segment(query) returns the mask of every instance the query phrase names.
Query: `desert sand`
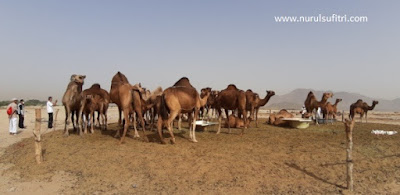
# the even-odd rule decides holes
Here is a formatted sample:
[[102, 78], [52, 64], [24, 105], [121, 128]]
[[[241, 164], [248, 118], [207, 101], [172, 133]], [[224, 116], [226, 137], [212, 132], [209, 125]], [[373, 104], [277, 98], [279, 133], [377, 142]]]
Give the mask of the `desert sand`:
[[[118, 140], [113, 137], [115, 130], [119, 129], [115, 123], [118, 118], [116, 107], [111, 107], [109, 114], [110, 127], [108, 131], [95, 130], [95, 134], [89, 134], [81, 137], [73, 133], [68, 138], [62, 137], [63, 121], [65, 116], [63, 108], [58, 107], [57, 130], [50, 130], [43, 136], [44, 162], [40, 165], [35, 164], [32, 133], [34, 125], [34, 108], [27, 108], [26, 120], [27, 129], [19, 130], [18, 135], [12, 136], [8, 134], [8, 120], [5, 113], [0, 116], [0, 125], [4, 128], [0, 133], [0, 194], [130, 194], [134, 193], [147, 194], [202, 194], [206, 193], [219, 194], [286, 194], [291, 193], [310, 194], [337, 194], [346, 193], [345, 166], [345, 140], [343, 124], [339, 123], [317, 126], [313, 125], [304, 130], [300, 130], [278, 127], [262, 124], [260, 128], [250, 128], [242, 138], [238, 135], [241, 130], [233, 130], [233, 134], [227, 134], [227, 130], [223, 129], [221, 135], [216, 135], [215, 131], [197, 132], [199, 143], [191, 143], [188, 139], [188, 132], [175, 130], [177, 141], [176, 145], [161, 145], [154, 132], [146, 131], [151, 143], [128, 136], [124, 145], [118, 145]], [[355, 192], [363, 194], [400, 194], [399, 145], [399, 134], [391, 136], [377, 136], [370, 133], [372, 129], [399, 130], [399, 113], [389, 113], [373, 112], [369, 114], [369, 124], [357, 123], [354, 132]], [[43, 124], [41, 130], [46, 131], [47, 113], [42, 109]], [[263, 118], [269, 115], [263, 111]], [[261, 119], [260, 123], [264, 123], [266, 119]]]

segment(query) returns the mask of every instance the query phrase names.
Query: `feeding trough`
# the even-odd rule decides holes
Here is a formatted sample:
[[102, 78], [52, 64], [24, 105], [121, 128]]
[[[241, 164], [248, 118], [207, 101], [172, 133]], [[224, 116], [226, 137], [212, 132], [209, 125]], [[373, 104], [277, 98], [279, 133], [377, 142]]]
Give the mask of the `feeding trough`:
[[209, 126], [212, 126], [220, 124], [217, 122], [213, 122], [205, 120], [198, 120], [195, 122], [196, 126], [196, 130], [200, 130], [207, 131]]
[[304, 129], [309, 127], [309, 123], [313, 121], [311, 119], [297, 118], [282, 118], [283, 121], [287, 121], [291, 127], [299, 129]]

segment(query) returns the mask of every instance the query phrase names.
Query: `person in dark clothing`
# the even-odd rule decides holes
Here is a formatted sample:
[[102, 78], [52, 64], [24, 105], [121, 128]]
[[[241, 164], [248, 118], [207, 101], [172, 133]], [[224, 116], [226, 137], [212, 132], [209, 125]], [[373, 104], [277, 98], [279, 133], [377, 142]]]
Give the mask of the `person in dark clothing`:
[[24, 129], [25, 128], [24, 123], [24, 116], [25, 112], [24, 107], [24, 101], [25, 100], [21, 99], [18, 105], [18, 109], [17, 112], [19, 116], [19, 125], [18, 125], [20, 129]]

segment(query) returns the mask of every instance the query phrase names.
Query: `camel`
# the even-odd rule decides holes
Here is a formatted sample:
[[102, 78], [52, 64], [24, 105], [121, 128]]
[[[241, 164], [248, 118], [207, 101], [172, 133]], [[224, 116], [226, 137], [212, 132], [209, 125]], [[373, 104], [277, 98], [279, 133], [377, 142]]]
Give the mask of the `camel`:
[[[246, 119], [245, 115], [246, 111], [246, 96], [244, 91], [238, 89], [235, 85], [231, 84], [227, 86], [227, 88], [223, 90], [218, 94], [215, 104], [217, 110], [219, 115], [219, 122], [217, 134], [219, 134], [221, 129], [222, 117], [222, 107], [225, 111], [225, 113], [227, 117], [228, 123], [229, 124], [229, 114], [228, 115], [229, 110], [236, 111], [234, 110], [238, 109], [239, 113], [242, 113], [244, 117], [243, 118], [245, 124], [246, 124]], [[244, 126], [242, 130], [241, 134], [242, 136], [246, 128], [248, 127]], [[228, 124], [228, 129], [231, 134], [231, 130], [229, 125]]]
[[342, 101], [342, 99], [336, 99], [335, 104], [332, 105], [329, 101], [325, 106], [326, 107], [322, 107], [322, 112], [324, 116], [325, 119], [329, 119], [331, 115], [331, 118], [335, 119], [336, 117], [337, 111], [337, 107], [338, 103]]
[[[204, 114], [208, 115], [208, 114], [210, 107], [209, 100], [210, 98], [208, 97], [206, 102], [201, 106], [200, 111], [200, 117], [204, 118]], [[210, 87], [206, 87], [206, 88], [201, 89], [200, 98], [204, 98], [205, 97], [207, 93], [208, 93], [210, 96], [212, 91]]]
[[245, 92], [246, 100], [246, 113], [244, 114], [247, 118], [247, 112], [250, 112], [250, 118], [253, 119], [255, 107], [256, 107], [258, 102], [257, 101], [258, 94], [253, 92], [251, 89], [249, 89]]
[[362, 122], [362, 119], [365, 113], [366, 122], [367, 124], [367, 114], [369, 110], [373, 110], [375, 107], [379, 102], [375, 100], [372, 102], [372, 106], [370, 106], [365, 102], [364, 102], [360, 99], [356, 102], [350, 105], [350, 111], [349, 118], [353, 119], [355, 114], [360, 114], [360, 122]]
[[[121, 124], [121, 110], [124, 114], [125, 123], [123, 127], [123, 134], [120, 140], [120, 144], [124, 142], [124, 139], [131, 120], [131, 116], [135, 117], [135, 112], [138, 117], [141, 123], [143, 132], [144, 140], [148, 142], [145, 132], [145, 126], [142, 111], [142, 98], [141, 93], [142, 95], [143, 90], [140, 85], [136, 84], [135, 86], [130, 85], [126, 77], [121, 72], [117, 72], [115, 76], [113, 77], [111, 85], [110, 93], [110, 97], [113, 103], [117, 104], [119, 111], [119, 124]], [[136, 124], [135, 122], [134, 125], [135, 132], [134, 137], [140, 137], [137, 131]], [[120, 137], [120, 132], [119, 129], [116, 133], [115, 137]]]
[[248, 128], [250, 124], [251, 120], [249, 116], [247, 120], [246, 119], [246, 123], [241, 119], [240, 118], [235, 116], [232, 114], [228, 117], [230, 118], [226, 120], [224, 126], [226, 128], [230, 127], [237, 128], [243, 128], [245, 126]]
[[[197, 118], [201, 104], [199, 95], [197, 91], [190, 83], [188, 78], [183, 77], [174, 84], [174, 86], [165, 89], [161, 98], [157, 128], [161, 141], [164, 145], [166, 143], [163, 137], [162, 131], [162, 127], [163, 123], [166, 125], [171, 137], [171, 143], [174, 144], [176, 143], [174, 135], [172, 129], [171, 124], [178, 115], [182, 113], [189, 113], [189, 122], [191, 122], [190, 130], [190, 138], [192, 142], [197, 142], [195, 135], [195, 130], [196, 126], [195, 122]], [[194, 111], [194, 115], [192, 115]]]
[[[310, 91], [307, 96], [306, 100], [305, 100], [304, 104], [308, 113], [312, 113], [314, 109], [318, 109], [318, 107], [323, 108], [325, 107], [329, 98], [333, 97], [333, 93], [328, 92], [323, 94], [321, 101], [317, 101], [317, 100], [314, 94]], [[318, 120], [316, 120], [317, 125], [318, 124]]]
[[[63, 96], [62, 102], [65, 108], [66, 116], [65, 122], [64, 133], [65, 136], [69, 136], [69, 132], [67, 128], [68, 124], [70, 123], [69, 118], [71, 114], [71, 116], [72, 121], [74, 130], [76, 130], [76, 125], [80, 124], [79, 123], [80, 110], [82, 97], [82, 87], [84, 83], [85, 75], [79, 75], [73, 74], [70, 79], [70, 81], [65, 92]], [[76, 114], [76, 123], [74, 123], [73, 115]], [[79, 135], [81, 135], [81, 129], [79, 129]]]
[[272, 113], [269, 117], [269, 121], [268, 123], [272, 125], [279, 126], [287, 126], [289, 123], [287, 121], [283, 121], [282, 118], [293, 118], [294, 116], [294, 115], [290, 113], [285, 109], [283, 109], [278, 112], [279, 113], [273, 114]]
[[[94, 124], [95, 120], [94, 113], [96, 110], [99, 114], [99, 115], [97, 119], [100, 127], [101, 129], [101, 124], [99, 119], [100, 117], [101, 116], [104, 127], [104, 129], [107, 129], [107, 115], [108, 105], [110, 101], [110, 98], [108, 92], [101, 88], [99, 84], [93, 84], [90, 88], [85, 90], [82, 92], [83, 96], [81, 104], [80, 114], [81, 113], [86, 117], [86, 121], [84, 126], [85, 128], [84, 132], [87, 133], [87, 128], [89, 119], [89, 115], [93, 122], [91, 126], [91, 133], [93, 133]], [[83, 122], [83, 118], [81, 121]]]
[[267, 89], [266, 93], [267, 93], [265, 97], [262, 99], [260, 99], [258, 95], [256, 98], [257, 105], [255, 107], [255, 118], [256, 126], [258, 129], [258, 114], [260, 107], [261, 107], [267, 104], [271, 97], [275, 95], [275, 92], [273, 91], [268, 91]]

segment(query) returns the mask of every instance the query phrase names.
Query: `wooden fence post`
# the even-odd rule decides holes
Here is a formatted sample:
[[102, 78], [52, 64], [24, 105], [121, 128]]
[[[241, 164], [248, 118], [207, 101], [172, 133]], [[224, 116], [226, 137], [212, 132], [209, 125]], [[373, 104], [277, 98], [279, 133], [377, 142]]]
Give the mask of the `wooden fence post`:
[[59, 110], [58, 108], [55, 113], [55, 116], [53, 124], [53, 130], [56, 130], [57, 118]]
[[344, 123], [345, 124], [345, 128], [347, 141], [346, 155], [347, 154], [346, 160], [347, 168], [347, 186], [349, 191], [353, 191], [353, 169], [352, 150], [353, 146], [352, 135], [353, 130], [355, 121], [354, 120], [350, 120], [352, 121], [346, 119]]
[[35, 119], [36, 117], [35, 124], [35, 128], [33, 132], [35, 139], [35, 156], [37, 164], [39, 164], [41, 163], [43, 158], [42, 154], [41, 139], [41, 109], [35, 109]]

